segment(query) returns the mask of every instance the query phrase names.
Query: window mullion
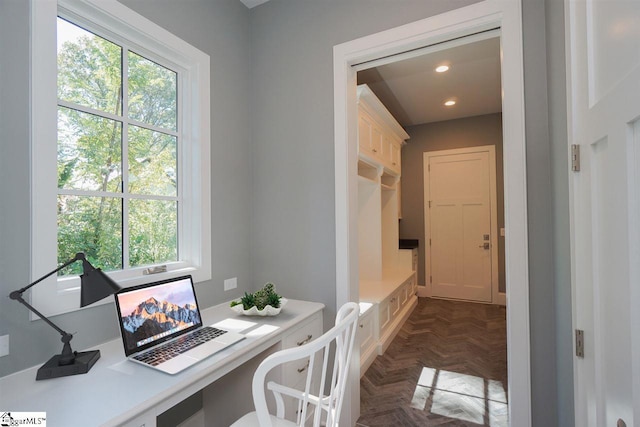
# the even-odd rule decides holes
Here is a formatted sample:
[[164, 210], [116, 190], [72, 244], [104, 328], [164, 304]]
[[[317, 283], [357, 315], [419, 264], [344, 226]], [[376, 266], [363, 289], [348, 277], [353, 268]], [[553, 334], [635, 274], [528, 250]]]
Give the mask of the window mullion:
[[59, 106], [100, 117], [120, 122], [122, 121], [122, 117], [120, 115], [111, 113], [107, 111], [99, 110], [79, 104], [72, 102], [64, 100], [58, 98], [57, 104]]
[[118, 193], [106, 191], [98, 191], [75, 189], [58, 189], [57, 192], [58, 195], [65, 195], [87, 197], [100, 197], [119, 198], [123, 197], [122, 193]]
[[[187, 102], [184, 102], [187, 91], [182, 91], [184, 83], [184, 72], [177, 73], [177, 86], [176, 90], [177, 96], [177, 119], [176, 128], [179, 133], [177, 137], [177, 148], [176, 157], [178, 174], [177, 197], [177, 214], [178, 220], [177, 224], [178, 230], [177, 253], [177, 259], [182, 260], [189, 251], [186, 249], [184, 236], [186, 235], [185, 224], [182, 219], [186, 216], [184, 200], [185, 188], [185, 183], [187, 175], [185, 166], [185, 162], [187, 158], [191, 153], [188, 146], [183, 138], [185, 132], [183, 124], [184, 112], [187, 107]], [[191, 188], [191, 179], [190, 182], [189, 188]]]
[[[58, 105], [63, 107], [98, 116], [117, 121], [119, 122], [123, 120], [123, 116], [128, 117], [124, 115], [122, 116], [105, 111], [95, 109], [72, 102], [60, 99], [58, 99]], [[178, 131], [174, 131], [170, 129], [165, 128], [137, 121], [127, 117], [128, 124], [153, 131], [158, 132], [177, 137], [180, 135]]]
[[122, 114], [123, 118], [122, 151], [122, 175], [121, 190], [123, 194], [122, 219], [122, 243], [123, 269], [130, 269], [129, 242], [130, 244], [129, 227], [129, 165], [128, 146], [129, 122], [128, 118], [129, 114], [128, 109], [128, 77], [129, 73], [128, 54], [129, 50], [126, 45], [122, 45]]

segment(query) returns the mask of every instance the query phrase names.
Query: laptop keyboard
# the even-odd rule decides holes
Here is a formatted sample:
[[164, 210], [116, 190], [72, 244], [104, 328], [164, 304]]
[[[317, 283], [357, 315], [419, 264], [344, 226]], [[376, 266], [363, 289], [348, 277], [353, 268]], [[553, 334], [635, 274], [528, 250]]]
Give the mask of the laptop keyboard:
[[132, 357], [137, 360], [153, 366], [156, 366], [208, 341], [226, 333], [227, 331], [208, 326], [197, 330], [187, 335], [181, 337], [171, 342], [137, 355]]

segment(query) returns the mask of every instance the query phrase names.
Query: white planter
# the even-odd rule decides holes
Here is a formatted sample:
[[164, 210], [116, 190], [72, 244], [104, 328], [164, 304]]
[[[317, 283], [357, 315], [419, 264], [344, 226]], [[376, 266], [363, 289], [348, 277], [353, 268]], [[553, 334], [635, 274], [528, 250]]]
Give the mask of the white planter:
[[287, 302], [287, 299], [281, 297], [280, 301], [280, 305], [277, 309], [269, 305], [265, 306], [263, 310], [258, 310], [256, 306], [254, 306], [247, 310], [244, 309], [242, 303], [231, 307], [230, 308], [237, 313], [248, 316], [274, 316], [278, 315]]

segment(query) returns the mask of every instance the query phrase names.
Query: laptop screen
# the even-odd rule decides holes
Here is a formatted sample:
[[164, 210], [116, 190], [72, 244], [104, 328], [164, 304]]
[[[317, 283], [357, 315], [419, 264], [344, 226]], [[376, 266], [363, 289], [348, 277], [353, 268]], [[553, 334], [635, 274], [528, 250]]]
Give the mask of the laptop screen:
[[202, 326], [201, 318], [196, 299], [191, 276], [181, 277], [123, 289], [115, 295], [116, 305], [125, 352], [127, 356], [168, 340]]

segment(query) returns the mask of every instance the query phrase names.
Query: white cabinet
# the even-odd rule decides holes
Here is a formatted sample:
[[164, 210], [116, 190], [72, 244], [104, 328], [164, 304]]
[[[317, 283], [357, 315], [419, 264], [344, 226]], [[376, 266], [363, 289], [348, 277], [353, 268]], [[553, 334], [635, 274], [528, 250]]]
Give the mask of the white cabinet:
[[413, 248], [412, 251], [412, 270], [417, 272], [418, 270], [418, 266], [419, 252], [418, 248]]
[[372, 121], [370, 117], [366, 114], [360, 114], [358, 118], [359, 121], [358, 126], [358, 135], [359, 153], [362, 153], [363, 155], [371, 158], [375, 158], [377, 150], [372, 143]]
[[381, 280], [361, 283], [360, 291], [361, 299], [366, 302], [359, 303], [363, 312], [360, 318], [359, 331], [361, 377], [375, 359], [376, 355], [382, 355], [395, 337], [417, 304], [416, 287], [416, 272], [406, 271], [388, 275]]
[[388, 169], [397, 175], [401, 175], [401, 150], [403, 142], [401, 139], [388, 136], [385, 135], [384, 139], [383, 148], [383, 162]]
[[[358, 341], [360, 348], [361, 365], [360, 366], [360, 376], [364, 375], [364, 374], [374, 360], [377, 355], [377, 338], [379, 335], [377, 329], [377, 311], [376, 313], [377, 305], [366, 304], [361, 304], [361, 312], [358, 325]], [[366, 308], [362, 306], [366, 305]]]
[[399, 228], [398, 224], [399, 212], [399, 182], [401, 174], [401, 148], [404, 140], [410, 138], [380, 101], [366, 85], [360, 85], [358, 89], [358, 147], [359, 151], [358, 172], [358, 186], [359, 272], [361, 280], [380, 280], [384, 270], [397, 269]]
[[[282, 338], [282, 348], [290, 348], [303, 345], [321, 336], [323, 332], [322, 316], [319, 314], [309, 319], [294, 330]], [[307, 373], [309, 366], [309, 359], [290, 362], [282, 366], [282, 384], [300, 390], [304, 390]], [[285, 418], [292, 420], [296, 420], [297, 404], [298, 401], [292, 398], [284, 397], [285, 403]], [[312, 380], [312, 390], [314, 385], [319, 384], [319, 379], [322, 368], [322, 359], [317, 357], [314, 363], [314, 376]]]
[[[361, 300], [370, 304], [360, 317], [359, 337], [362, 375], [378, 355], [383, 353], [417, 302], [411, 283], [406, 277], [416, 275], [407, 268], [400, 268], [398, 241], [399, 237], [400, 198], [401, 156], [402, 145], [409, 136], [370, 89], [365, 84], [357, 88], [358, 98], [358, 247]], [[362, 292], [364, 283], [376, 283], [374, 287], [379, 288], [371, 299], [367, 299]], [[385, 275], [400, 271], [401, 276], [385, 280]]]
[[391, 324], [391, 318], [392, 320], [390, 309], [390, 298], [384, 300], [378, 304], [379, 328], [380, 334], [386, 333]]
[[358, 96], [358, 140], [359, 156], [366, 161], [379, 165], [389, 174], [399, 176], [401, 172], [401, 149], [404, 142], [409, 136], [367, 85], [360, 85], [357, 90]]
[[395, 337], [406, 320], [417, 304], [416, 287], [416, 273], [414, 272], [407, 279], [400, 284], [397, 288], [378, 304], [379, 326], [378, 349], [378, 354], [382, 355]]

